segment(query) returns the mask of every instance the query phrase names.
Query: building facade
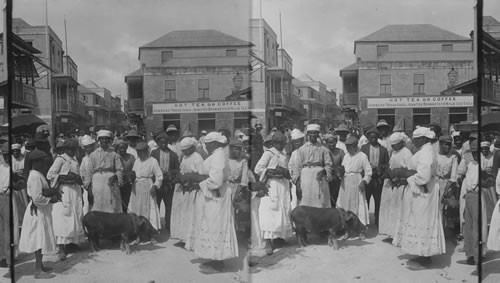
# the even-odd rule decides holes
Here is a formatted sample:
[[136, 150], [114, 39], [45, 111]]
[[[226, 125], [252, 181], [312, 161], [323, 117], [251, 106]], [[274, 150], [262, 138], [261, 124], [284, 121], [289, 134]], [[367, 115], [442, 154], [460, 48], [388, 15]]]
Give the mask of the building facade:
[[132, 122], [148, 134], [157, 128], [161, 127], [165, 129], [172, 124], [182, 131], [188, 130], [197, 135], [203, 130], [210, 131], [222, 129], [227, 129], [233, 133], [237, 129], [248, 128], [250, 123], [249, 118], [251, 114], [251, 99], [249, 73], [250, 55], [250, 43], [219, 31], [213, 30], [188, 30], [184, 31], [173, 31], [139, 48], [139, 59], [141, 68], [124, 77], [128, 91], [127, 115], [136, 117]]
[[443, 92], [447, 89], [475, 78], [473, 43], [472, 39], [455, 34], [432, 25], [390, 25], [354, 42], [354, 53], [357, 61], [339, 72], [343, 82], [343, 106], [355, 110], [360, 125], [376, 124], [378, 120], [384, 119], [391, 125], [400, 124], [408, 133], [418, 125], [427, 125], [431, 123], [439, 123], [445, 130], [451, 125], [463, 121], [476, 119], [477, 113], [475, 106], [478, 97], [472, 93]]
[[251, 19], [250, 24], [251, 38], [253, 46], [251, 51], [252, 57], [252, 68], [251, 75], [253, 98], [253, 110], [255, 118], [253, 125], [258, 122], [264, 126], [264, 132], [268, 132], [273, 127], [283, 126], [286, 127], [299, 127], [303, 121], [305, 112], [300, 99], [295, 90], [292, 82], [293, 78], [293, 62], [292, 58], [284, 49], [280, 47], [277, 41], [277, 36], [274, 31], [264, 19]]
[[43, 60], [35, 61], [35, 70], [42, 70], [39, 74], [40, 78], [35, 81], [36, 95], [37, 106], [30, 108], [22, 108], [18, 111], [14, 111], [12, 115], [30, 114], [34, 114], [46, 122], [55, 133], [66, 132], [71, 130], [85, 127], [88, 122], [88, 118], [81, 103], [81, 98], [78, 92], [78, 68], [76, 63], [68, 56], [64, 55], [61, 38], [48, 26], [33, 26], [21, 19], [12, 19], [12, 31], [30, 45], [40, 51], [39, 57]]

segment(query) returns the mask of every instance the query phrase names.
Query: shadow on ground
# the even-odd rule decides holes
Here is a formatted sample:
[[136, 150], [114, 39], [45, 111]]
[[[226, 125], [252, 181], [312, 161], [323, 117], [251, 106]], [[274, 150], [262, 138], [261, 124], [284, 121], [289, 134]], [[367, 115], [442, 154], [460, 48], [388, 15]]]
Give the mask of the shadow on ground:
[[491, 276], [495, 274], [500, 274], [500, 252], [491, 252], [489, 253], [483, 257], [482, 264], [482, 276], [483, 280], [487, 279], [489, 275], [490, 276]]

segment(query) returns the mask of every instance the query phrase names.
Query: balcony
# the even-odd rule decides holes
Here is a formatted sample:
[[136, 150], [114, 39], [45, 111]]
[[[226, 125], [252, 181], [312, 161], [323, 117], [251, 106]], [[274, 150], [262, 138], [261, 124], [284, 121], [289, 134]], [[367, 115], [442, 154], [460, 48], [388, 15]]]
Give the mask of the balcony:
[[128, 110], [131, 111], [143, 111], [144, 109], [144, 102], [143, 98], [138, 98], [136, 99], [129, 99], [128, 102]]
[[34, 108], [38, 106], [36, 98], [36, 88], [33, 87], [16, 80], [13, 80], [13, 87], [12, 100], [13, 108]]
[[358, 108], [359, 98], [359, 94], [357, 93], [344, 93], [342, 96], [342, 106], [345, 108]]
[[280, 93], [270, 93], [269, 102], [270, 106], [275, 107], [279, 107], [288, 108], [288, 109], [302, 113], [303, 112], [303, 108], [301, 106], [300, 98], [288, 92], [284, 92], [283, 95]]
[[498, 82], [493, 81], [487, 78], [483, 78], [485, 79], [482, 79], [482, 85], [481, 104], [484, 106], [500, 106], [500, 83]]

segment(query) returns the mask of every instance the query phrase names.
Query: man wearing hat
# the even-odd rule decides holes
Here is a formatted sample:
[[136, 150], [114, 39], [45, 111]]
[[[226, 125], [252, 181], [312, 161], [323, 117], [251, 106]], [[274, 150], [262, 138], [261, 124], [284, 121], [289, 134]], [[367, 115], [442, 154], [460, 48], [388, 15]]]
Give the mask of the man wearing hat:
[[139, 158], [138, 157], [136, 147], [138, 141], [140, 141], [140, 138], [136, 130], [133, 129], [128, 132], [126, 137], [124, 138], [128, 143], [127, 153], [128, 153], [134, 156], [135, 159]]
[[164, 132], [163, 128], [156, 128], [151, 134], [152, 139], [147, 143], [149, 148], [149, 152], [151, 152], [156, 149], [158, 148], [158, 146], [156, 140], [159, 134], [164, 133]]
[[[289, 164], [294, 160], [296, 159], [297, 154], [297, 150], [304, 144], [304, 140], [305, 136], [299, 129], [294, 129], [291, 133], [291, 138], [292, 152], [291, 152]], [[292, 210], [298, 205], [299, 199], [298, 201], [299, 195], [301, 199], [301, 197], [300, 192], [298, 197], [297, 195], [297, 190], [296, 186], [292, 181], [291, 195], [292, 193], [292, 201], [291, 208]], [[295, 174], [300, 174], [300, 172], [292, 172], [292, 167], [291, 169], [289, 165], [290, 174], [293, 176]]]
[[318, 142], [318, 138], [320, 131], [320, 126], [317, 124], [309, 124], [306, 129], [306, 134], [308, 137], [308, 142], [298, 149], [296, 158], [290, 162], [289, 167], [291, 172], [293, 172], [292, 181], [297, 187], [298, 194], [302, 193], [302, 198], [299, 205], [318, 207], [331, 207], [331, 203], [328, 182], [332, 180], [332, 168], [333, 164], [328, 149]]
[[[444, 135], [439, 138], [440, 151], [437, 157], [437, 174], [439, 186], [440, 194], [441, 199], [444, 194], [450, 195], [453, 190], [457, 189], [457, 179], [458, 157], [452, 150], [452, 138], [448, 135]], [[446, 227], [454, 228], [455, 224], [452, 215], [443, 213], [443, 217]], [[442, 204], [440, 209], [447, 208]], [[456, 221], [458, 225], [459, 221]]]
[[177, 129], [175, 125], [172, 124], [167, 127], [166, 132], [166, 133], [168, 137], [168, 142], [170, 150], [176, 153], [176, 154], [179, 159], [179, 163], [180, 161], [181, 151], [178, 144], [179, 140], [180, 134], [179, 130]]
[[368, 206], [370, 205], [371, 196], [373, 196], [375, 204], [375, 223], [378, 228], [379, 220], [380, 204], [384, 179], [383, 179], [386, 171], [389, 165], [389, 154], [387, 149], [379, 143], [380, 134], [377, 128], [371, 127], [366, 133], [369, 143], [362, 145], [360, 151], [365, 153], [368, 158], [372, 168], [372, 176], [371, 181], [367, 184], [365, 192]]
[[379, 120], [376, 126], [376, 128], [379, 132], [379, 139], [381, 140], [380, 144], [386, 148], [389, 153], [393, 150], [392, 149], [390, 142], [389, 137], [390, 136], [392, 127], [383, 119], [382, 119], [380, 120]]
[[418, 150], [413, 156], [409, 164], [409, 168], [417, 173], [407, 178], [408, 188], [412, 193], [412, 199], [407, 224], [402, 236], [401, 246], [404, 253], [420, 256], [409, 261], [411, 270], [419, 270], [429, 268], [432, 262], [431, 256], [439, 255], [446, 253], [446, 247], [440, 209], [440, 203], [439, 186], [436, 174], [437, 162], [433, 147], [430, 142], [435, 136], [435, 133], [426, 127], [419, 127], [413, 133], [413, 141]]
[[78, 162], [75, 157], [76, 151], [78, 147], [78, 141], [75, 139], [66, 139], [64, 143], [64, 153], [56, 157], [53, 164], [48, 171], [47, 178], [51, 183], [51, 187], [61, 189], [63, 196], [62, 201], [53, 205], [52, 213], [54, 234], [56, 238], [56, 242], [59, 247], [59, 258], [65, 261], [67, 253], [67, 246], [70, 244], [77, 245], [85, 241], [82, 221], [83, 215], [83, 201], [81, 184], [83, 184], [80, 175]]
[[335, 130], [335, 132], [338, 136], [338, 141], [336, 145], [336, 147], [344, 151], [345, 154], [347, 154], [347, 150], [345, 144], [346, 139], [348, 134], [349, 134], [349, 130], [345, 124], [340, 124]]
[[479, 216], [479, 205], [478, 207], [479, 199], [478, 195], [479, 187], [479, 154], [478, 141], [476, 139], [470, 143], [470, 149], [473, 159], [468, 165], [466, 175], [461, 187], [464, 193], [461, 197], [464, 201], [460, 203], [460, 209], [461, 219], [463, 219], [463, 226], [462, 231], [464, 239], [464, 249], [466, 257], [466, 260], [460, 260], [456, 262], [460, 264], [474, 265], [478, 262], [479, 252], [478, 245], [479, 239], [478, 235], [479, 233], [479, 226], [478, 222]]
[[122, 203], [119, 188], [123, 183], [123, 165], [119, 155], [114, 151], [110, 147], [112, 137], [112, 133], [107, 130], [100, 130], [98, 133], [98, 139], [100, 146], [89, 155], [89, 161], [84, 171], [83, 180], [84, 188], [88, 189], [91, 183], [92, 185], [93, 205], [90, 211], [100, 211], [114, 213], [118, 213], [122, 212]]
[[180, 172], [180, 165], [179, 158], [175, 152], [171, 150], [168, 143], [171, 137], [164, 133], [162, 133], [157, 136], [157, 141], [159, 148], [152, 151], [150, 156], [157, 160], [161, 169], [163, 176], [163, 181], [159, 189], [156, 193], [158, 208], [163, 200], [165, 207], [165, 223], [166, 221], [165, 229], [170, 232], [170, 227], [172, 203], [175, 185], [174, 181]]

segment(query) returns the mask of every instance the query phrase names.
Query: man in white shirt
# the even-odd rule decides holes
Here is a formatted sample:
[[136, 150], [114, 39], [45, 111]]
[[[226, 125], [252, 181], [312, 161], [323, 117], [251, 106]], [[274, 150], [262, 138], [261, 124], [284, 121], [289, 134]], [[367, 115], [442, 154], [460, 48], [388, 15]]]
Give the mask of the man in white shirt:
[[339, 139], [336, 145], [336, 147], [342, 149], [346, 155], [347, 153], [347, 149], [345, 143], [349, 130], [346, 125], [342, 124], [335, 129], [335, 133], [339, 136]]
[[137, 143], [140, 139], [140, 138], [136, 130], [133, 129], [128, 132], [126, 138], [125, 136], [125, 140], [127, 140], [129, 144], [128, 148], [127, 149], [127, 153], [131, 154], [132, 155], [137, 159], [138, 158], [137, 151], [135, 148], [137, 144]]

